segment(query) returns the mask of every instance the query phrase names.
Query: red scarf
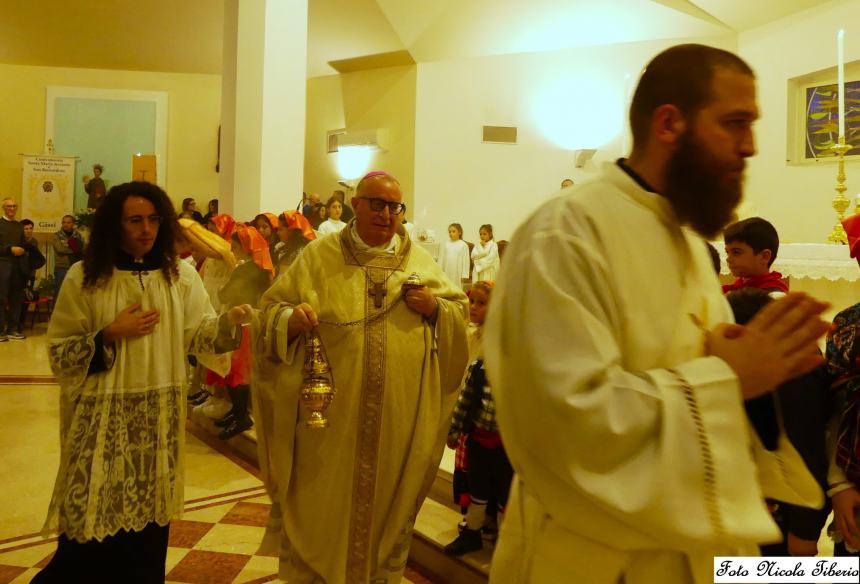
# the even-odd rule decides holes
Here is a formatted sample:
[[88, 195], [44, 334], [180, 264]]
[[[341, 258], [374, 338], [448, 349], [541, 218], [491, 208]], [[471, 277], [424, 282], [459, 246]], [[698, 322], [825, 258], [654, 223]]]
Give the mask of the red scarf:
[[262, 213], [262, 215], [266, 217], [269, 222], [271, 228], [272, 228], [273, 232], [277, 232], [278, 227], [279, 223], [278, 217], [274, 214], [269, 212]]
[[756, 288], [771, 291], [788, 292], [788, 287], [786, 283], [782, 281], [782, 274], [776, 271], [772, 271], [765, 274], [748, 278], [737, 278], [733, 283], [722, 285], [723, 294], [736, 290], [748, 287]]
[[860, 214], [855, 214], [842, 220], [842, 224], [846, 232], [847, 236], [850, 253], [850, 257], [855, 258], [860, 264]]
[[232, 216], [225, 214], [220, 214], [212, 217], [210, 221], [216, 226], [217, 232], [222, 238], [228, 242], [230, 242], [233, 234], [236, 228], [236, 223]]
[[238, 224], [235, 231], [238, 237], [244, 252], [250, 255], [255, 263], [261, 268], [270, 272], [274, 276], [274, 270], [269, 251], [268, 244], [255, 227]]
[[307, 241], [312, 241], [316, 239], [316, 235], [309, 221], [298, 211], [285, 211], [281, 216], [285, 222], [288, 230], [300, 230]]

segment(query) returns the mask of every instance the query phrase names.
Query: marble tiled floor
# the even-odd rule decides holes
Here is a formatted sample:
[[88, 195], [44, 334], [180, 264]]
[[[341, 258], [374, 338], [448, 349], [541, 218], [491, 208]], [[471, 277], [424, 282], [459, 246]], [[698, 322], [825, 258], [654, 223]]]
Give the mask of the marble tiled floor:
[[[43, 539], [39, 534], [48, 506], [59, 461], [58, 385], [50, 382], [51, 374], [44, 345], [46, 325], [42, 323], [36, 326], [25, 341], [12, 341], [0, 344], [0, 417], [5, 422], [0, 433], [0, 473], [4, 505], [0, 506], [0, 584], [25, 584], [48, 562], [56, 547], [55, 539]], [[270, 502], [254, 469], [238, 459], [220, 453], [189, 432], [186, 444], [186, 504], [184, 517], [172, 522], [167, 563], [167, 582], [197, 584], [227, 584], [277, 582], [277, 557], [255, 555], [262, 537]], [[433, 584], [409, 567], [404, 582]]]
[[[271, 582], [276, 581], [278, 558], [255, 555], [263, 534], [270, 502], [260, 486], [241, 491], [187, 501], [184, 518], [171, 521], [170, 537], [167, 560], [167, 582], [198, 584], [222, 584]], [[0, 543], [0, 582], [27, 583], [50, 559], [56, 547], [53, 540], [47, 542], [37, 537]]]
[[[52, 376], [49, 365], [47, 351], [45, 347], [45, 334], [47, 330], [47, 322], [35, 323], [33, 330], [25, 327], [24, 334], [27, 338], [21, 341], [17, 340], [11, 340], [0, 344], [0, 377], [17, 376], [40, 377], [48, 377]], [[26, 323], [29, 324], [29, 316]]]

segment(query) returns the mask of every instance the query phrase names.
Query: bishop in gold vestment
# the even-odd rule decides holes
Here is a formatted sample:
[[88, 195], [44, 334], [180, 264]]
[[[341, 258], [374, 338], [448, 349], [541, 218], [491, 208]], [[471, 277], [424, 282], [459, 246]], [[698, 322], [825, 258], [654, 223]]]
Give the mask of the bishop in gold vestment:
[[[313, 242], [262, 299], [260, 320], [257, 326], [256, 404], [261, 465], [274, 505], [270, 529], [279, 532], [281, 560], [280, 577], [293, 582], [400, 582], [407, 557], [413, 522], [438, 469], [450, 414], [466, 364], [465, 297], [459, 287], [450, 282], [428, 253], [412, 244], [397, 220], [405, 206], [401, 206], [399, 186], [390, 175], [380, 174], [364, 178], [353, 201], [357, 217], [344, 230]], [[325, 414], [330, 424], [325, 430], [305, 427], [310, 412], [300, 405], [304, 348], [303, 335], [289, 335], [295, 319], [311, 314], [325, 347], [337, 391]], [[401, 287], [416, 272], [430, 294], [408, 297]], [[417, 297], [434, 311], [422, 315]]]

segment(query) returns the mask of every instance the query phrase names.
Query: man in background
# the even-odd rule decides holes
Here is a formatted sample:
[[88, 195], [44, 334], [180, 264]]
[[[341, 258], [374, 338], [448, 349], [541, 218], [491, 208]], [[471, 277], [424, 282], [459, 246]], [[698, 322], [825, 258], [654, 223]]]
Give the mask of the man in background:
[[26, 337], [18, 331], [24, 279], [19, 266], [20, 259], [26, 252], [23, 246], [24, 240], [23, 226], [15, 218], [18, 208], [18, 204], [14, 198], [4, 198], [2, 204], [4, 213], [0, 219], [0, 342], [5, 342], [10, 339], [22, 340]]
[[55, 255], [54, 266], [55, 288], [58, 295], [69, 268], [74, 264], [82, 259], [84, 246], [83, 237], [75, 227], [75, 218], [71, 215], [66, 215], [62, 218], [61, 229], [56, 232], [52, 241], [52, 245]]
[[44, 256], [39, 249], [39, 244], [37, 240], [33, 235], [34, 225], [33, 221], [25, 218], [20, 222], [23, 228], [24, 240], [22, 245], [25, 249], [26, 253], [19, 258], [19, 268], [23, 276], [23, 294], [17, 331], [19, 334], [23, 335], [23, 326], [28, 307], [26, 301], [34, 300], [36, 296], [33, 290], [35, 282], [35, 278], [36, 270], [44, 266], [46, 261]]

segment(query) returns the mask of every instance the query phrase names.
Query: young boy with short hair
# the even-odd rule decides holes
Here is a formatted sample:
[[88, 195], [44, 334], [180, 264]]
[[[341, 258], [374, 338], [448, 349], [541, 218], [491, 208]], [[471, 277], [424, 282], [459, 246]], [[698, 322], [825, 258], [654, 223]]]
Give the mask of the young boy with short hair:
[[777, 255], [779, 244], [778, 233], [771, 223], [759, 217], [753, 217], [735, 223], [727, 227], [724, 234], [725, 247], [729, 269], [736, 279], [733, 283], [722, 286], [724, 293], [749, 287], [761, 289], [770, 292], [788, 292], [788, 286], [782, 279], [782, 274], [770, 269]]

